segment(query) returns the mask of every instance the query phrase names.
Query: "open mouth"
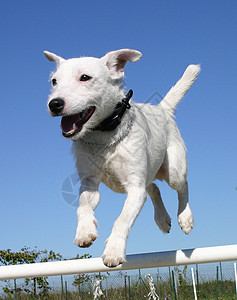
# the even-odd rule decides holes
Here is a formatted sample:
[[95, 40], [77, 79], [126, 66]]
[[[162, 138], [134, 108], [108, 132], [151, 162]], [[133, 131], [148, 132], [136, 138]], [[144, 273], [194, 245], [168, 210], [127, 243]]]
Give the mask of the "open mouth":
[[90, 119], [93, 114], [95, 110], [95, 108], [96, 107], [92, 106], [88, 108], [79, 113], [74, 115], [66, 116], [62, 117], [61, 123], [62, 133], [64, 137], [69, 138], [73, 137], [75, 134], [79, 133], [82, 129], [84, 124]]

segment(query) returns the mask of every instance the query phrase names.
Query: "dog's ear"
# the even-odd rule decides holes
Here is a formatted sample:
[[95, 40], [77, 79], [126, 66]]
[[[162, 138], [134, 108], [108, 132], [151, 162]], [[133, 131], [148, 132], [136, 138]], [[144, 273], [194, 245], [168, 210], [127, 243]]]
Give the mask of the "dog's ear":
[[44, 51], [44, 54], [48, 60], [53, 62], [54, 60], [57, 64], [58, 67], [65, 59], [64, 59], [61, 57], [55, 54], [48, 51]]
[[122, 50], [113, 51], [108, 53], [103, 57], [101, 59], [106, 65], [108, 68], [112, 79], [120, 79], [124, 77], [124, 69], [127, 62], [127, 61], [134, 62], [135, 62], [142, 58], [142, 53], [136, 50], [128, 49], [120, 49]]

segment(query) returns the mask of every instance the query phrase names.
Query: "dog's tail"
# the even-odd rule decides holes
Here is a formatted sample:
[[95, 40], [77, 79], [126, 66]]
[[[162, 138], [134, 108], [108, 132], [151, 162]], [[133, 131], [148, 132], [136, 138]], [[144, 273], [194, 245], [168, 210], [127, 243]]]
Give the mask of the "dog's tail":
[[161, 106], [167, 111], [171, 114], [173, 115], [177, 106], [181, 100], [193, 84], [197, 77], [200, 71], [200, 65], [189, 65], [181, 78], [169, 91], [160, 103]]

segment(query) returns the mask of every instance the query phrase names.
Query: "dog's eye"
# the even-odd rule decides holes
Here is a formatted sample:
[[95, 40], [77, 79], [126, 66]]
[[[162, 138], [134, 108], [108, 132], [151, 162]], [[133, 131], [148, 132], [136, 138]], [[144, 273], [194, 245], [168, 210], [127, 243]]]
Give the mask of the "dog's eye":
[[92, 77], [88, 75], [84, 74], [82, 76], [81, 74], [80, 81], [87, 81], [91, 79]]
[[57, 80], [56, 79], [52, 79], [52, 85], [55, 86], [57, 85]]

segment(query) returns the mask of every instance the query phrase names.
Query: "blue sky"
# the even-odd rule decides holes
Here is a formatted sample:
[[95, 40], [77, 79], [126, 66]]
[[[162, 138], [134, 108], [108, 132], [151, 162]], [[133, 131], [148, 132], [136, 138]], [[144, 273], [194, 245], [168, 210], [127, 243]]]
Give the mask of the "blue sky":
[[156, 92], [164, 95], [179, 78], [190, 63], [201, 63], [202, 70], [197, 81], [178, 107], [176, 119], [188, 149], [190, 201], [195, 220], [195, 227], [188, 237], [181, 231], [177, 223], [177, 194], [164, 183], [159, 183], [164, 202], [172, 220], [171, 234], [164, 235], [157, 227], [153, 219], [153, 208], [149, 198], [131, 231], [127, 247], [127, 254], [135, 253], [230, 244], [236, 243], [237, 211], [237, 164], [236, 160], [237, 98], [236, 94], [237, 74], [237, 1], [126, 1], [0, 1], [0, 36], [1, 40], [0, 53], [1, 113], [1, 215], [0, 219], [1, 237], [0, 248], [18, 250], [24, 246], [52, 249], [68, 258], [89, 253], [95, 257], [102, 255], [105, 240], [109, 236], [113, 223], [121, 211], [125, 196], [113, 193], [101, 184], [101, 201], [96, 211], [100, 236], [90, 248], [86, 249], [77, 248], [73, 243], [76, 226], [76, 208], [69, 205], [62, 196], [62, 185], [67, 177], [75, 173], [74, 162], [70, 151], [71, 143], [63, 138], [59, 126], [61, 120], [49, 117], [46, 107], [47, 97], [50, 88], [49, 73], [56, 67], [44, 58], [43, 49], [55, 52], [66, 58], [81, 56], [102, 56], [109, 51], [122, 48], [131, 48], [139, 50], [143, 53], [143, 59], [134, 64], [128, 63], [125, 70], [127, 90], [133, 88], [135, 101], [144, 102]]

